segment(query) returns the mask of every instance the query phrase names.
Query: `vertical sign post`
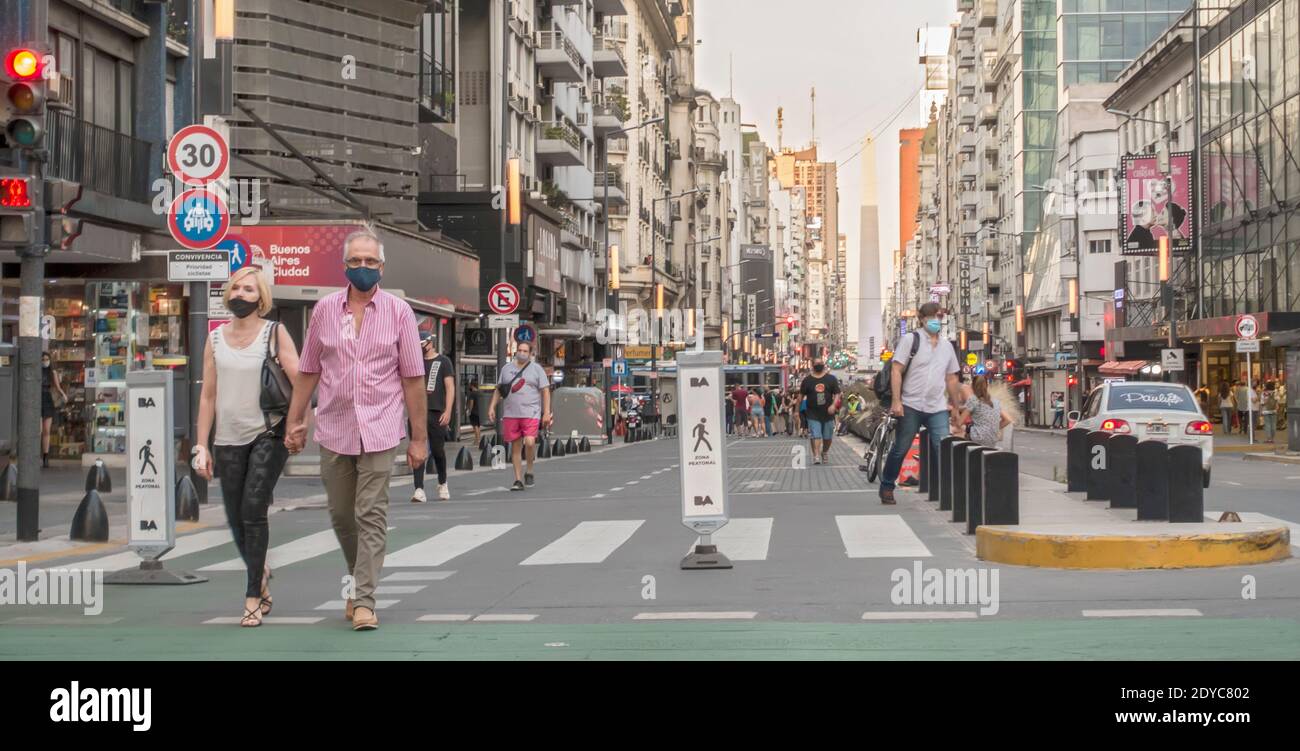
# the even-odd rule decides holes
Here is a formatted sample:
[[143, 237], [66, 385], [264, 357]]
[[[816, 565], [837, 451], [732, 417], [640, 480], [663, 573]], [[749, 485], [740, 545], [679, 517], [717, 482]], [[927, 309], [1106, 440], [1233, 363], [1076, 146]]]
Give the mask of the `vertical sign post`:
[[733, 564], [711, 543], [711, 536], [728, 522], [728, 504], [726, 494], [727, 465], [725, 451], [726, 426], [723, 405], [723, 357], [720, 351], [690, 352], [678, 352], [679, 424], [679, 451], [681, 474], [682, 523], [701, 536], [695, 547], [681, 562], [681, 569], [731, 569]]
[[175, 479], [176, 457], [173, 421], [174, 403], [173, 371], [163, 370], [127, 373], [126, 417], [127, 421], [127, 458], [128, 546], [143, 558], [139, 569], [116, 572], [104, 580], [116, 584], [185, 584], [207, 581], [202, 577], [187, 573], [172, 573], [163, 569], [161, 558], [176, 546]]

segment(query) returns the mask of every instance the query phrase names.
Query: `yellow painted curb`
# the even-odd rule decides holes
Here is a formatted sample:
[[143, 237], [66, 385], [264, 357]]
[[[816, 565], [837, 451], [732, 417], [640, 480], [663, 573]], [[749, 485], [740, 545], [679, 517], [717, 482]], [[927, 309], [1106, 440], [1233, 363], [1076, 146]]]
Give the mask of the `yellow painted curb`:
[[981, 560], [1017, 565], [1069, 569], [1168, 569], [1249, 565], [1283, 560], [1290, 557], [1290, 536], [1287, 527], [1238, 532], [1149, 535], [1131, 535], [1049, 534], [1018, 530], [1014, 528], [981, 526], [976, 531], [977, 555]]

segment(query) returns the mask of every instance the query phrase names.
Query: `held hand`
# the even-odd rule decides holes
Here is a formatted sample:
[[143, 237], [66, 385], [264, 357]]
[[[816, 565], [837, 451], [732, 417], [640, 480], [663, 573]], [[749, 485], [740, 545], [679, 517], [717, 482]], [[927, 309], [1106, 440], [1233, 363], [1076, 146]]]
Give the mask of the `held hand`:
[[550, 412], [543, 414], [542, 419], [542, 424], [549, 429], [553, 423], [553, 416]]
[[305, 446], [307, 429], [304, 422], [300, 422], [291, 426], [287, 432], [285, 440], [286, 447], [291, 454], [298, 454]]
[[428, 446], [426, 441], [412, 441], [408, 443], [407, 456], [408, 468], [422, 467], [428, 459], [429, 453]]

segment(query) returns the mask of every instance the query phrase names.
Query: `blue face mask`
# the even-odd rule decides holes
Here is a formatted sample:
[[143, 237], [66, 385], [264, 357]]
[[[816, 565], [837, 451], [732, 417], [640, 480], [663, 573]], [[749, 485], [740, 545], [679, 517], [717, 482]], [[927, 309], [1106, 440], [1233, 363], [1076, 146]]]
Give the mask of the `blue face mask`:
[[932, 334], [937, 334], [940, 332], [942, 325], [938, 319], [930, 319], [925, 322], [925, 327], [928, 332]]
[[362, 292], [367, 292], [373, 288], [380, 280], [382, 275], [378, 269], [374, 269], [363, 267], [345, 269], [346, 276], [352, 286]]

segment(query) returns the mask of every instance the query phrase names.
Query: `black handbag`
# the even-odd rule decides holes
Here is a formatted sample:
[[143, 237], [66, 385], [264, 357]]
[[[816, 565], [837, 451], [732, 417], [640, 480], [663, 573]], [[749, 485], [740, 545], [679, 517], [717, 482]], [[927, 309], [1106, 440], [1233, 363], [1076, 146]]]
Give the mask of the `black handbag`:
[[264, 415], [268, 431], [273, 430], [286, 419], [292, 397], [293, 387], [290, 379], [283, 369], [278, 353], [278, 322], [273, 322], [268, 335], [267, 354], [263, 362], [261, 377], [260, 407]]

